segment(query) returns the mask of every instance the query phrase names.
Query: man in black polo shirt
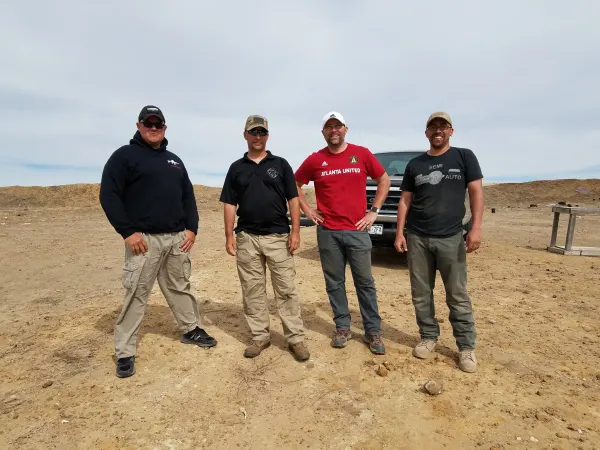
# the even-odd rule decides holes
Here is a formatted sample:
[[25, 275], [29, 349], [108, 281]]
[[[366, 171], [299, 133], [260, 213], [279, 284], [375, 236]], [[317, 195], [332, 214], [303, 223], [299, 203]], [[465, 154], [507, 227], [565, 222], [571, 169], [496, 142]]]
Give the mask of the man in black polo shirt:
[[[426, 136], [430, 142], [430, 151], [411, 160], [406, 168], [401, 188], [402, 193], [398, 208], [398, 231], [394, 246], [400, 252], [407, 252], [412, 297], [421, 339], [412, 352], [414, 356], [423, 359], [432, 356], [441, 330], [435, 315], [433, 292], [435, 284], [436, 270], [440, 272], [446, 292], [446, 302], [450, 311], [449, 318], [459, 352], [459, 368], [466, 372], [476, 372], [475, 346], [476, 334], [471, 301], [467, 291], [467, 275], [466, 254], [480, 247], [484, 200], [482, 186], [482, 173], [477, 159], [472, 150], [450, 146], [450, 138], [453, 133], [452, 121], [448, 113], [438, 112], [430, 115], [426, 123]], [[466, 245], [462, 235], [462, 220], [465, 213], [465, 193], [468, 189], [472, 219], [472, 226], [466, 237]], [[405, 222], [407, 226], [407, 239], [403, 234]]]
[[[244, 313], [253, 336], [252, 344], [245, 349], [244, 357], [254, 358], [270, 345], [270, 323], [266, 292], [266, 264], [269, 268], [278, 309], [290, 351], [298, 361], [307, 361], [311, 355], [304, 344], [303, 322], [301, 318], [299, 297], [294, 283], [295, 271], [293, 253], [300, 246], [300, 211], [297, 189], [293, 171], [285, 159], [273, 155], [265, 149], [269, 134], [267, 118], [257, 115], [252, 115], [247, 118], [243, 135], [247, 142], [248, 150], [244, 157], [231, 164], [226, 177], [220, 198], [224, 205], [224, 215], [227, 253], [236, 257], [239, 277], [243, 293]], [[287, 204], [292, 218], [292, 229], [291, 234], [287, 217]], [[237, 225], [234, 230], [236, 207], [238, 218]]]

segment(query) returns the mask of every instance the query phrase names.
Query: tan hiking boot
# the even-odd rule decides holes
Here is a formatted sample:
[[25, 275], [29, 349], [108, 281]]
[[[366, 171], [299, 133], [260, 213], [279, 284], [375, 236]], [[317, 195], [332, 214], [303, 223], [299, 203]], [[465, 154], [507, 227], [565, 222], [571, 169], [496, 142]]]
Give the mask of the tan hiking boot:
[[270, 340], [253, 340], [252, 344], [247, 347], [244, 352], [244, 356], [248, 358], [253, 358], [259, 355], [262, 351], [270, 346]]
[[475, 355], [475, 351], [472, 349], [467, 349], [459, 351], [459, 367], [462, 371], [466, 372], [471, 373], [475, 372], [477, 367], [477, 360]]
[[299, 342], [294, 344], [289, 344], [289, 349], [297, 361], [301, 361], [300, 362], [308, 360], [310, 358], [310, 354], [307, 348], [303, 342]]
[[426, 359], [432, 357], [437, 343], [436, 341], [429, 339], [421, 339], [413, 349], [413, 356], [422, 359]]

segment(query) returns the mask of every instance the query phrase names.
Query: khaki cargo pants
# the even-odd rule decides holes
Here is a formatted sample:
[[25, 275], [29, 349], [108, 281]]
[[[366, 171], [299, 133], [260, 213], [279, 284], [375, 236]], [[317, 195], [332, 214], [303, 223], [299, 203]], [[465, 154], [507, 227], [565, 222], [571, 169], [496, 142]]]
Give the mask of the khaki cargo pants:
[[193, 330], [197, 326], [202, 326], [196, 300], [190, 291], [191, 262], [189, 253], [182, 252], [179, 247], [180, 243], [185, 239], [185, 232], [151, 234], [141, 233], [148, 247], [147, 254], [133, 255], [125, 245], [125, 260], [122, 277], [123, 286], [126, 291], [122, 311], [116, 323], [114, 336], [116, 357], [121, 358], [136, 355], [137, 335], [145, 312], [149, 296], [156, 279], [170, 308], [174, 315], [180, 330], [184, 333]]
[[242, 289], [245, 317], [250, 328], [254, 340], [270, 340], [270, 322], [266, 288], [266, 265], [270, 271], [278, 312], [282, 322], [285, 338], [290, 345], [303, 341], [304, 337], [303, 323], [301, 317], [300, 302], [294, 282], [295, 272], [294, 259], [288, 248], [288, 234], [256, 235], [244, 232], [236, 234], [237, 252], [237, 267]]

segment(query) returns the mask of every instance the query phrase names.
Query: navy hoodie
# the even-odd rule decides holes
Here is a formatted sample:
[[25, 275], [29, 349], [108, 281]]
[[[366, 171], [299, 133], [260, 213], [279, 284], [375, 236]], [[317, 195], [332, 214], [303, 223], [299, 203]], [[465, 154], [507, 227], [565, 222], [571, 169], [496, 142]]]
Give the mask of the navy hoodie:
[[155, 149], [143, 140], [138, 130], [129, 144], [117, 149], [111, 156], [104, 167], [100, 189], [100, 203], [110, 223], [124, 239], [136, 232], [155, 233], [177, 232], [186, 229], [198, 234], [198, 213], [193, 188], [184, 165], [180, 158], [166, 149], [168, 141], [164, 138], [159, 149]]

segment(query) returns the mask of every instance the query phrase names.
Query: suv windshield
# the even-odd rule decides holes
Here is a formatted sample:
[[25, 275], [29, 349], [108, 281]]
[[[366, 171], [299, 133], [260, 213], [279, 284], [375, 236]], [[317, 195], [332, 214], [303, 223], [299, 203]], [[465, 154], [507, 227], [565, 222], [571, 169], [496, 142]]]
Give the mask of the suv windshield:
[[389, 176], [400, 176], [404, 174], [404, 171], [409, 161], [417, 156], [421, 155], [425, 151], [408, 151], [404, 152], [397, 152], [375, 153], [374, 155], [379, 161], [385, 169]]

